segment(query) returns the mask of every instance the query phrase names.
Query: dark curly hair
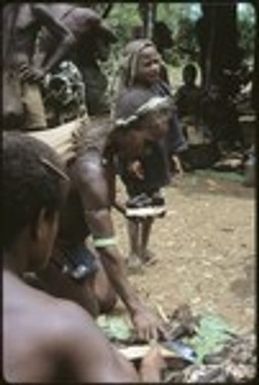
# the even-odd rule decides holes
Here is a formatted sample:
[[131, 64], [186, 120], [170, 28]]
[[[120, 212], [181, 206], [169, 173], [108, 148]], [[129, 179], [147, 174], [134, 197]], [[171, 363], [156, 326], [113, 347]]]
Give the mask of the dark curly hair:
[[58, 155], [46, 144], [36, 139], [21, 133], [15, 132], [5, 132], [3, 135], [3, 151], [2, 156], [3, 160], [2, 197], [2, 219], [1, 242], [3, 249], [9, 249], [17, 237], [25, 226], [30, 226], [33, 236], [34, 232], [34, 226], [37, 220], [40, 210], [44, 208], [49, 218], [53, 217], [54, 213], [60, 209], [65, 197], [64, 188], [64, 180], [66, 176], [63, 171]]

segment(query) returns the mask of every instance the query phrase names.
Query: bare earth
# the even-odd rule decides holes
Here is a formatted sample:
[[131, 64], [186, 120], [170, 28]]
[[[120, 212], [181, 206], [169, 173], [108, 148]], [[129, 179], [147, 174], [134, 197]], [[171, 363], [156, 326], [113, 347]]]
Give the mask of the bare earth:
[[[198, 173], [187, 173], [180, 182], [166, 188], [165, 193], [168, 211], [166, 217], [155, 222], [150, 244], [150, 248], [156, 253], [156, 264], [144, 267], [141, 272], [130, 276], [130, 280], [141, 295], [152, 307], [161, 306], [166, 314], [171, 314], [175, 308], [184, 303], [189, 304], [194, 312], [213, 311], [220, 315], [240, 332], [250, 330], [254, 327], [255, 307], [255, 198], [254, 189], [245, 187], [238, 181], [232, 181], [213, 175], [208, 172]], [[124, 218], [114, 210], [113, 214], [120, 247], [126, 257], [128, 253], [128, 243], [126, 226]], [[125, 193], [122, 184], [118, 181], [118, 189], [121, 199], [125, 201]]]

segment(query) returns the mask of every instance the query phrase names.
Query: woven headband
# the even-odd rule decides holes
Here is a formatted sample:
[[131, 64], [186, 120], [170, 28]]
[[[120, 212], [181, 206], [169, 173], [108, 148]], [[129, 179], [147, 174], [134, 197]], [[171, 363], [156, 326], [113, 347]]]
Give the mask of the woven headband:
[[159, 111], [157, 110], [164, 109], [169, 109], [170, 105], [170, 99], [171, 98], [167, 97], [154, 96], [145, 103], [138, 108], [135, 113], [124, 119], [122, 118], [118, 118], [115, 122], [115, 127], [126, 127], [131, 124], [135, 122], [141, 117], [150, 112]]

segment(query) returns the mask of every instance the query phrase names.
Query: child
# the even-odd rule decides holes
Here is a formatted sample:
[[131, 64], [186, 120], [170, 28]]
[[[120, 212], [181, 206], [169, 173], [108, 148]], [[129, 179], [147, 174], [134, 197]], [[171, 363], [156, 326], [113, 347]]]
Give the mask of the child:
[[[161, 125], [166, 124], [166, 128], [152, 145], [146, 140], [146, 150], [142, 157], [126, 164], [120, 158], [120, 173], [131, 199], [138, 200], [137, 196], [141, 194], [143, 202], [143, 194], [152, 205], [155, 200], [161, 203], [163, 199], [160, 195], [160, 189], [168, 184], [170, 180], [170, 164], [169, 160], [171, 156], [186, 149], [186, 144], [177, 121], [168, 84], [162, 81], [160, 77], [161, 59], [153, 43], [146, 39], [139, 39], [129, 43], [125, 50], [123, 61], [119, 88], [115, 110], [115, 116], [119, 122], [124, 122], [124, 126], [135, 124], [139, 131], [145, 124], [149, 125], [151, 130], [153, 125], [157, 124]], [[146, 262], [150, 260], [152, 256], [147, 247], [153, 222], [153, 217], [147, 217], [140, 222], [129, 221], [130, 254], [129, 263], [133, 265], [139, 265], [139, 261]], [[170, 115], [164, 113], [164, 108], [161, 109], [161, 104], [156, 102], [161, 97], [166, 97], [171, 102]], [[160, 120], [154, 117], [160, 114]]]
[[198, 129], [201, 124], [201, 114], [202, 92], [201, 88], [196, 85], [197, 73], [197, 69], [194, 65], [190, 63], [184, 67], [182, 72], [183, 84], [178, 90], [175, 96], [175, 101], [177, 106], [179, 118], [181, 119], [183, 126], [183, 130], [187, 138], [188, 136], [188, 127], [194, 127], [197, 135]]
[[176, 94], [176, 102], [178, 110], [179, 116], [180, 117], [186, 116], [190, 116], [197, 117], [200, 111], [201, 96], [201, 89], [196, 85], [197, 73], [197, 68], [193, 64], [189, 64], [184, 67], [182, 72], [183, 84], [179, 89]]
[[[3, 371], [6, 382], [14, 383], [48, 383], [69, 381], [73, 383], [94, 382], [140, 382], [139, 377], [131, 364], [122, 357], [106, 339], [94, 323], [91, 317], [79, 306], [69, 301], [58, 299], [27, 285], [23, 279], [24, 272], [41, 270], [49, 261], [58, 226], [59, 213], [68, 189], [67, 178], [55, 152], [42, 142], [24, 135], [15, 133], [4, 133], [3, 142], [3, 196], [2, 216], [4, 225], [1, 232], [1, 239], [3, 251]], [[158, 374], [162, 366], [161, 357], [156, 348], [144, 360], [141, 371], [143, 381], [159, 381]]]

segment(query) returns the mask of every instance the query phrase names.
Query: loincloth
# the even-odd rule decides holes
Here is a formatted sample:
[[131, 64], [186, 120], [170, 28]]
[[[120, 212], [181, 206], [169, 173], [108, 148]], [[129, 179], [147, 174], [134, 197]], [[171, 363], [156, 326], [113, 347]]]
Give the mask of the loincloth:
[[67, 163], [79, 156], [86, 154], [89, 150], [96, 149], [102, 157], [110, 127], [107, 119], [90, 121], [87, 115], [83, 117], [72, 121], [58, 127], [40, 131], [28, 132], [28, 134], [43, 141], [55, 150], [60, 156], [63, 161]]

